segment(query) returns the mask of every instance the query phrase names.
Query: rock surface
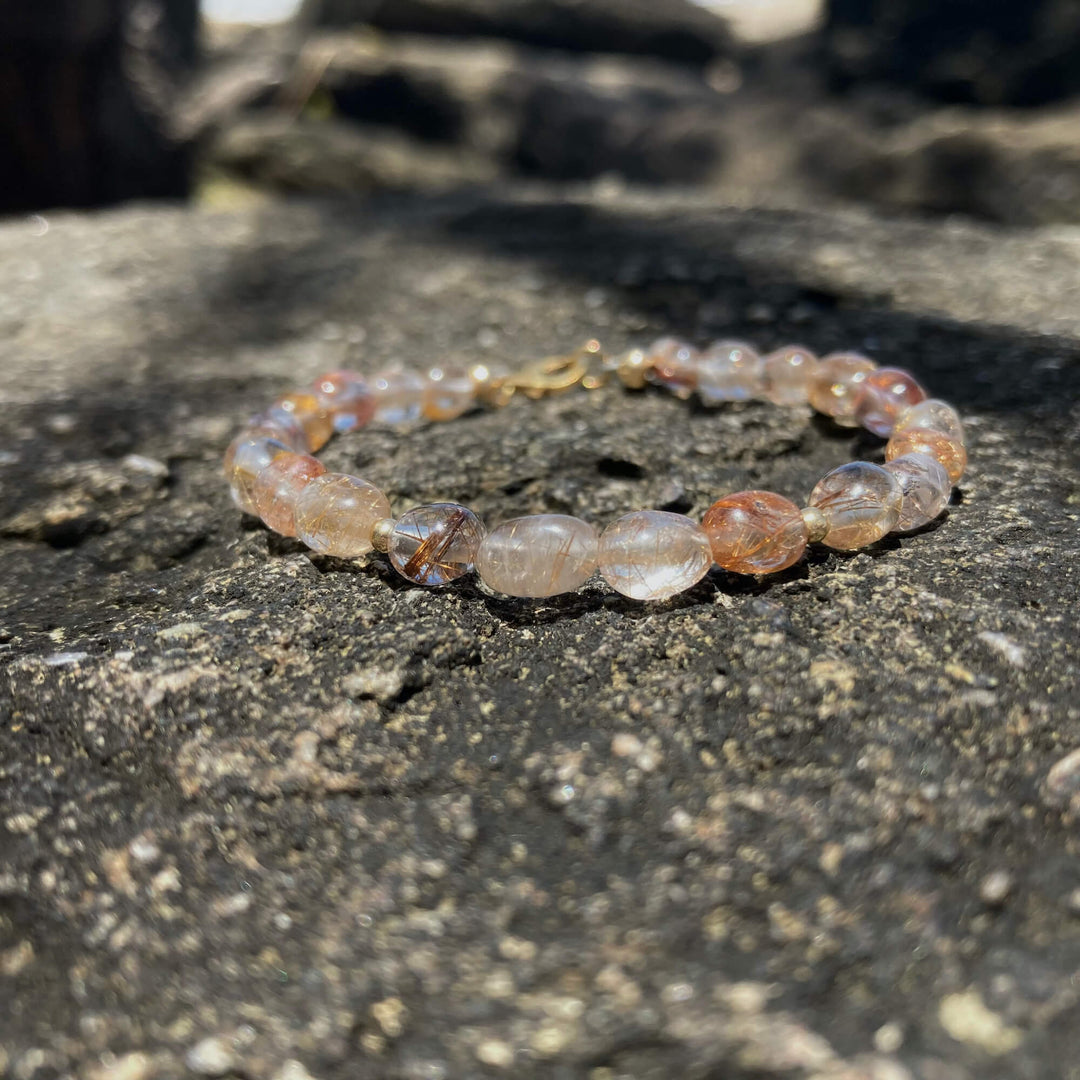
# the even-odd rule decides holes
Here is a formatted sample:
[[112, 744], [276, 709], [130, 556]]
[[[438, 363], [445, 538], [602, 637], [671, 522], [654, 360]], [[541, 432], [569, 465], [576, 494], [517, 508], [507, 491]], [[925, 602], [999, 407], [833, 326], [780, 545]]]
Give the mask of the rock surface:
[[[0, 1071], [17, 1079], [226, 1076], [273, 1080], [498, 1076], [859, 1080], [1051, 1080], [1075, 1077], [1080, 962], [1078, 504], [1080, 472], [1080, 244], [1074, 234], [883, 222], [863, 215], [716, 211], [681, 198], [649, 200], [584, 191], [568, 205], [513, 190], [438, 200], [263, 205], [226, 214], [142, 209], [0, 226], [0, 647], [4, 662], [0, 721]], [[524, 361], [597, 334], [612, 349], [665, 332], [860, 349], [912, 369], [968, 423], [973, 465], [945, 523], [854, 557], [826, 552], [766, 583], [714, 573], [682, 598], [649, 608], [594, 585], [546, 602], [492, 599], [467, 582], [438, 592], [407, 586], [377, 556], [356, 565], [315, 558], [236, 515], [218, 472], [231, 431], [261, 402], [328, 367], [489, 357]], [[759, 485], [800, 499], [829, 467], [881, 448], [764, 403], [700, 412], [664, 396], [607, 387], [411, 431], [376, 429], [334, 442], [323, 459], [379, 483], [399, 511], [435, 498], [462, 498], [491, 522], [546, 509], [604, 523], [637, 506], [700, 514], [723, 492]]]

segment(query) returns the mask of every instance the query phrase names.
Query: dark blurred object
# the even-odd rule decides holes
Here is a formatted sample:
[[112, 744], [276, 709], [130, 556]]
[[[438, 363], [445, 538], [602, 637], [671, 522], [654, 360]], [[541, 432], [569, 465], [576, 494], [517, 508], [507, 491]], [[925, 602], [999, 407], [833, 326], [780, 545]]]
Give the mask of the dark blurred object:
[[1053, 102], [1080, 91], [1080, 4], [1072, 0], [829, 0], [824, 43], [830, 75], [837, 88], [846, 89], [867, 81], [886, 81], [945, 102], [1029, 106]]
[[493, 37], [541, 47], [575, 51], [621, 53], [654, 56], [702, 65], [731, 52], [731, 39], [724, 20], [688, 0], [306, 0], [300, 18], [304, 25], [337, 28], [364, 23], [387, 31], [470, 37]]
[[196, 61], [199, 0], [0, 0], [0, 146], [4, 146], [4, 163], [0, 173], [0, 213], [60, 206], [93, 206], [131, 198], [183, 196], [188, 188], [187, 150], [171, 129], [177, 94]]

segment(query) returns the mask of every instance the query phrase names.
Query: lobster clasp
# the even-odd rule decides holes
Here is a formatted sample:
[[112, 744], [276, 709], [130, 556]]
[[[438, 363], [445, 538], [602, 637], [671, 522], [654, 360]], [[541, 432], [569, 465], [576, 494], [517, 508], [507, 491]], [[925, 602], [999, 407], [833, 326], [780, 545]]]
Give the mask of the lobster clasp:
[[531, 363], [505, 380], [504, 387], [524, 393], [527, 397], [535, 399], [567, 390], [579, 385], [590, 389], [602, 385], [605, 376], [596, 369], [602, 356], [599, 342], [594, 339], [568, 355], [550, 357]]

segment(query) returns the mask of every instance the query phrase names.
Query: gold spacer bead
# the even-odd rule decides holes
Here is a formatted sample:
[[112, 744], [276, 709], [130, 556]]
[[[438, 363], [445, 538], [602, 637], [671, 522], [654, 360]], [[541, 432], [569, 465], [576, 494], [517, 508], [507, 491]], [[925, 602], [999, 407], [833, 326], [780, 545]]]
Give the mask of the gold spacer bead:
[[372, 526], [371, 540], [374, 550], [384, 554], [388, 552], [390, 539], [396, 524], [396, 520], [392, 518], [381, 518]]
[[478, 401], [487, 406], [499, 408], [509, 403], [514, 393], [514, 387], [507, 385], [509, 378], [509, 371], [504, 366], [484, 363], [476, 363], [467, 370], [473, 383], [475, 395]]
[[618, 377], [625, 387], [629, 389], [641, 389], [646, 386], [648, 373], [654, 365], [652, 361], [642, 349], [632, 349], [614, 359], [613, 364]]
[[830, 527], [827, 515], [816, 507], [807, 507], [802, 509], [801, 514], [808, 533], [808, 542], [813, 543], [821, 542], [829, 532]]

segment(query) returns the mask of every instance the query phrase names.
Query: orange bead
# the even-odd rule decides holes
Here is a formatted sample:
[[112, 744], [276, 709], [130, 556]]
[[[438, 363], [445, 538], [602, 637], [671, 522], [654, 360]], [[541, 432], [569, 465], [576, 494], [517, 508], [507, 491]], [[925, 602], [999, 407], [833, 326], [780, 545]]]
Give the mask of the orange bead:
[[854, 414], [856, 397], [863, 381], [877, 366], [868, 358], [854, 352], [828, 355], [821, 361], [817, 373], [810, 386], [809, 401], [815, 410], [834, 419], [840, 426], [855, 427], [858, 423]]
[[767, 491], [745, 491], [728, 496], [713, 504], [703, 517], [702, 526], [709, 538], [714, 562], [725, 570], [741, 574], [760, 574], [781, 571], [797, 562], [805, 550], [808, 538], [807, 528], [799, 507], [782, 496]]
[[437, 421], [447, 421], [461, 416], [476, 404], [476, 389], [474, 381], [468, 370], [462, 366], [446, 364], [433, 367], [428, 373], [422, 400], [422, 414], [427, 419]]
[[297, 500], [301, 492], [312, 479], [325, 473], [327, 469], [316, 459], [307, 455], [290, 453], [280, 455], [259, 472], [255, 480], [253, 490], [255, 508], [266, 525], [279, 534], [292, 537], [296, 535], [295, 517]]
[[309, 452], [316, 452], [328, 442], [334, 431], [332, 418], [314, 394], [303, 392], [286, 395], [275, 402], [273, 406], [258, 418], [259, 422], [287, 427], [292, 426], [299, 429], [304, 435]]
[[869, 374], [863, 381], [855, 400], [855, 418], [864, 427], [875, 435], [887, 437], [893, 432], [898, 416], [912, 406], [924, 400], [927, 394], [909, 373], [897, 368], [881, 368]]
[[374, 416], [376, 405], [374, 396], [366, 380], [355, 372], [337, 371], [322, 375], [313, 383], [313, 393], [321, 407], [328, 411], [335, 432], [347, 432], [366, 425]]
[[851, 550], [870, 545], [883, 537], [897, 525], [902, 510], [903, 492], [898, 479], [879, 465], [857, 461], [837, 468], [824, 476], [813, 489], [808, 504], [822, 512], [828, 520], [828, 531], [823, 538], [823, 544], [836, 549]]
[[650, 380], [664, 387], [680, 398], [688, 399], [697, 385], [698, 375], [697, 369], [698, 351], [687, 343], [676, 338], [666, 337], [656, 340], [645, 352], [645, 358], [650, 367], [649, 376]]
[[895, 433], [886, 445], [885, 454], [886, 460], [890, 462], [899, 457], [913, 453], [923, 453], [937, 460], [945, 469], [951, 482], [954, 486], [964, 474], [967, 464], [967, 452], [962, 443], [940, 432], [925, 428], [913, 428]]

